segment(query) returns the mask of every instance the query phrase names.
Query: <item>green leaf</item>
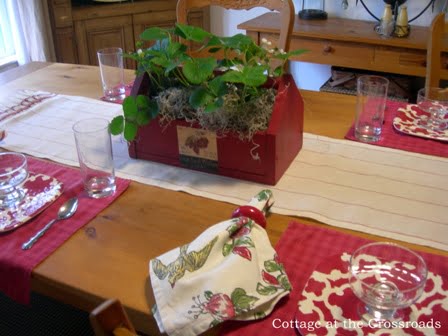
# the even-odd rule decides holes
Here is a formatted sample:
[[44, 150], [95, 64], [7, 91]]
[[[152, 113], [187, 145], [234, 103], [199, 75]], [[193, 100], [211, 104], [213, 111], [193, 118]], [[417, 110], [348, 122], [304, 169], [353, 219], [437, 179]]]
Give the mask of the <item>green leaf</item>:
[[292, 288], [292, 287], [287, 276], [283, 274], [276, 278], [279, 280], [279, 284], [280, 282], [282, 288], [286, 290], [291, 290]]
[[268, 260], [264, 262], [264, 266], [267, 272], [271, 273], [274, 272], [279, 271], [281, 270], [281, 266], [276, 262], [273, 260]]
[[136, 102], [138, 109], [144, 109], [148, 108], [150, 101], [149, 97], [146, 95], [137, 95], [136, 100]]
[[194, 108], [196, 109], [204, 106], [212, 102], [214, 102], [213, 101], [215, 97], [210, 94], [204, 87], [199, 87], [194, 90], [190, 96], [189, 101], [190, 105]]
[[213, 296], [213, 292], [209, 291], [205, 291], [204, 294], [205, 299], [208, 300]]
[[283, 66], [279, 65], [281, 66], [276, 67], [273, 72], [273, 75], [276, 77], [280, 77], [282, 75], [283, 71]]
[[117, 116], [114, 118], [113, 119], [109, 125], [109, 129], [112, 135], [118, 135], [122, 133], [124, 128], [124, 117], [120, 115], [121, 116]]
[[123, 101], [122, 107], [124, 114], [125, 119], [128, 120], [135, 120], [136, 117], [138, 112], [138, 106], [137, 108], [136, 98], [132, 96], [127, 96]]
[[228, 255], [229, 255], [233, 248], [233, 244], [232, 243], [228, 243], [224, 245], [222, 251], [224, 257]]
[[137, 125], [132, 122], [125, 121], [124, 132], [124, 137], [127, 141], [131, 141], [135, 139], [137, 132], [138, 128]]
[[272, 295], [276, 293], [278, 289], [274, 286], [266, 286], [261, 283], [258, 283], [257, 286], [256, 290], [260, 295], [269, 296], [267, 295]]
[[223, 42], [221, 38], [217, 36], [213, 35], [212, 35], [208, 41], [206, 45], [207, 48], [216, 47], [220, 49], [222, 49], [223, 45]]
[[233, 70], [230, 70], [221, 76], [223, 81], [234, 83], [242, 83], [243, 81], [243, 76], [242, 72]]
[[235, 62], [231, 60], [227, 59], [221, 59], [223, 60], [219, 60], [218, 65], [220, 67], [230, 68], [231, 67], [236, 64], [235, 63]]
[[212, 34], [206, 31], [201, 28], [195, 26], [191, 26], [177, 23], [179, 24], [176, 24], [175, 32], [174, 33], [179, 36], [185, 39], [197, 42], [202, 42], [207, 38], [211, 36], [212, 36]]
[[142, 126], [147, 124], [150, 122], [151, 118], [149, 111], [147, 109], [145, 110], [139, 110], [138, 115], [137, 113], [136, 121], [139, 126]]
[[168, 55], [171, 57], [175, 56], [176, 54], [184, 50], [185, 45], [182, 44], [178, 42], [173, 42], [168, 45], [167, 50]]
[[145, 30], [140, 36], [141, 39], [146, 41], [157, 40], [162, 40], [169, 37], [169, 34], [167, 30], [162, 28], [156, 27], [150, 27]]
[[249, 310], [259, 298], [258, 298], [254, 296], [246, 295], [246, 293], [244, 289], [240, 288], [236, 288], [232, 293], [231, 295], [231, 299], [234, 306], [240, 310]]
[[235, 35], [230, 37], [226, 37], [222, 38], [223, 43], [225, 47], [236, 50], [240, 50], [240, 51], [248, 49], [250, 46], [254, 44], [253, 40], [249, 36], [242, 34], [237, 34]]
[[172, 63], [172, 61], [163, 56], [159, 56], [161, 57], [155, 57], [151, 59], [151, 63], [161, 66], [165, 68], [171, 65]]
[[209, 82], [209, 88], [210, 90], [215, 96], [220, 97], [224, 95], [228, 92], [228, 88], [225, 82], [222, 78], [222, 76], [218, 76]]
[[242, 288], [235, 288], [231, 295], [231, 300], [234, 304], [237, 301], [240, 296], [246, 295], [246, 291]]
[[211, 57], [205, 58], [190, 59], [185, 62], [182, 69], [183, 73], [189, 82], [197, 85], [202, 83], [208, 79], [212, 74], [217, 65], [217, 60]]
[[243, 70], [243, 84], [255, 87], [263, 85], [266, 81], [267, 79], [267, 75], [266, 71], [268, 70], [268, 66], [258, 66], [254, 67], [244, 67]]
[[235, 246], [244, 246], [255, 247], [255, 246], [252, 240], [249, 236], [244, 236], [242, 237], [237, 239], [235, 243]]
[[219, 109], [224, 105], [224, 101], [222, 97], [217, 97], [213, 102], [206, 104], [204, 111], [206, 113], [210, 113], [215, 111]]
[[264, 189], [256, 195], [258, 201], [263, 201], [267, 200], [273, 195], [272, 191], [268, 189]]
[[230, 82], [237, 83], [241, 83], [248, 86], [256, 87], [261, 85], [265, 83], [267, 79], [267, 74], [268, 66], [256, 66], [254, 67], [245, 65], [247, 66], [240, 66], [241, 70], [231, 70], [227, 72], [223, 75], [223, 80]]

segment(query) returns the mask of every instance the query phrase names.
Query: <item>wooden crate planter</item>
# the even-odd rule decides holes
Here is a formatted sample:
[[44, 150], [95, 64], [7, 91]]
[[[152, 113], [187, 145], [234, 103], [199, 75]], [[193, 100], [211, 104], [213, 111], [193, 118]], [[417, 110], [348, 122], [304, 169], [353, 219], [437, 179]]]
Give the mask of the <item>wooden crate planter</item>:
[[[136, 139], [129, 145], [129, 154], [133, 158], [155, 161], [175, 166], [188, 168], [240, 179], [272, 185], [276, 184], [294, 159], [302, 147], [303, 133], [303, 101], [291, 75], [283, 75], [276, 84], [278, 91], [268, 129], [255, 135], [252, 141], [242, 141], [236, 135], [227, 133], [223, 135], [201, 129], [200, 126], [181, 121], [174, 121], [167, 125], [160, 125], [159, 119], [154, 119], [147, 125], [139, 129]], [[144, 94], [148, 91], [148, 77], [146, 73], [143, 77], [136, 78], [131, 95]]]

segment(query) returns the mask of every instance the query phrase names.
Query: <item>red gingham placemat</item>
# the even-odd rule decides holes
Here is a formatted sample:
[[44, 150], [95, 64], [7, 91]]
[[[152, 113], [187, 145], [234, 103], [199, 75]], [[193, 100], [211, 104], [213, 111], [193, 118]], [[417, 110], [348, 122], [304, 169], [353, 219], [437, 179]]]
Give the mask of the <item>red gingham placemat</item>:
[[[54, 177], [63, 183], [63, 193], [57, 200], [41, 213], [25, 224], [15, 230], [0, 234], [0, 290], [15, 300], [22, 303], [28, 303], [30, 298], [31, 282], [31, 273], [34, 268], [68, 239], [73, 233], [86, 224], [124, 192], [131, 181], [120, 178], [116, 178], [117, 189], [114, 195], [99, 199], [89, 198], [83, 191], [83, 186], [79, 170], [54, 163], [27, 157], [30, 172], [41, 173]], [[51, 220], [57, 216], [58, 209], [65, 201], [75, 196], [79, 198], [78, 208], [75, 214], [63, 224], [57, 223], [40, 238], [30, 250], [22, 251], [21, 245], [47, 224]]]
[[[272, 335], [298, 335], [294, 327], [298, 310], [297, 305], [307, 282], [313, 272], [320, 264], [331, 256], [345, 252], [350, 254], [360, 246], [371, 241], [340, 232], [335, 230], [292, 222], [285, 231], [276, 246], [279, 260], [284, 266], [293, 288], [291, 295], [279, 302], [272, 313], [263, 320], [252, 322], [228, 321], [223, 325], [222, 334], [236, 336], [242, 335], [247, 336]], [[438, 274], [448, 274], [448, 258], [427, 253], [420, 253], [427, 263], [428, 270]], [[448, 320], [440, 321], [446, 330], [448, 326]]]
[[[379, 141], [370, 143], [370, 144], [379, 146], [386, 147], [435, 156], [448, 157], [448, 143], [409, 135], [396, 131], [393, 126], [393, 120], [398, 109], [406, 107], [407, 103], [391, 101], [388, 101], [386, 107], [384, 123], [381, 136]], [[354, 131], [354, 126], [353, 124], [344, 138], [355, 141], [359, 141], [355, 138]]]

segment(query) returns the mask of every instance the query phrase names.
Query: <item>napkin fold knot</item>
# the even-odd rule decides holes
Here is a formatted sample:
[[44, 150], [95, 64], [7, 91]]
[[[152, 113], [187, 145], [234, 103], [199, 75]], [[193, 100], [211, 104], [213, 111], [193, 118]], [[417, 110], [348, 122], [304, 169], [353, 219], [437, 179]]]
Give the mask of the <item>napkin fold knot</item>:
[[245, 216], [241, 216], [213, 225], [190, 243], [170, 251], [150, 261], [150, 278], [156, 302], [156, 310], [154, 314], [160, 330], [170, 335], [196, 335], [226, 320], [253, 320], [263, 318], [271, 312], [277, 302], [291, 291], [291, 286], [283, 266], [279, 261], [265, 230], [253, 220]]

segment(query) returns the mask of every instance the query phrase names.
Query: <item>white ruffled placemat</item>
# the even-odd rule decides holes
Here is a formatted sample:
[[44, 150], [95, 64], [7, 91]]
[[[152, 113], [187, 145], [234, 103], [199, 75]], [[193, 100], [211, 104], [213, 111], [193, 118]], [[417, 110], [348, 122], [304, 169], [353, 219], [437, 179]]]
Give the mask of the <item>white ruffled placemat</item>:
[[[337, 140], [305, 133], [303, 148], [285, 174], [275, 187], [268, 186], [274, 193], [276, 201], [271, 211], [283, 214], [309, 217], [328, 224], [437, 248], [448, 251], [448, 159], [412, 153], [343, 140]], [[57, 95], [32, 106], [28, 113], [9, 122], [0, 124], [0, 128], [6, 128], [8, 135], [0, 144], [5, 149], [17, 151], [71, 165], [79, 166], [71, 127], [78, 120], [91, 117], [103, 117], [110, 119], [121, 113], [121, 106], [83, 97]], [[241, 205], [267, 186], [254, 183], [164, 165], [152, 162], [130, 159], [127, 152], [127, 144], [119, 137], [114, 137], [113, 142], [117, 175], [148, 184]]]

